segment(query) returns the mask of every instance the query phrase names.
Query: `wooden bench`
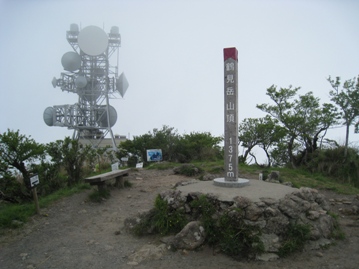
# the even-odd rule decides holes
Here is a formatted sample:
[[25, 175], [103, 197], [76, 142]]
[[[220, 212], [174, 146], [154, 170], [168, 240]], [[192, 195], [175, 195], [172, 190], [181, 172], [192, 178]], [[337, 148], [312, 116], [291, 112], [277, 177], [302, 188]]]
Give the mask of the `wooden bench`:
[[126, 169], [122, 170], [116, 170], [105, 173], [90, 177], [85, 178], [84, 180], [85, 182], [90, 184], [91, 185], [96, 185], [98, 186], [98, 190], [100, 191], [105, 189], [106, 182], [107, 180], [116, 179], [115, 186], [121, 188], [125, 187], [124, 186], [124, 177], [129, 175], [129, 170], [131, 169]]

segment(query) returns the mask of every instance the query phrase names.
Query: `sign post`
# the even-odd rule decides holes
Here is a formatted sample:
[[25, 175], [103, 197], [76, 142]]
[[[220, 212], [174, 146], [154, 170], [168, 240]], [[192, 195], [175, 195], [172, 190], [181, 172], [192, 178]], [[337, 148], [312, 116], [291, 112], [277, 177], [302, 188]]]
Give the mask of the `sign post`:
[[225, 173], [224, 178], [218, 178], [214, 179], [214, 184], [219, 186], [230, 187], [242, 187], [249, 184], [249, 180], [245, 179], [239, 179], [238, 176], [238, 107], [238, 52], [236, 48], [232, 47], [223, 49], [224, 61], [224, 157]]
[[36, 175], [30, 178], [30, 185], [32, 189], [34, 201], [35, 202], [35, 206], [37, 214], [41, 215], [40, 214], [40, 210], [38, 198], [37, 193], [36, 187], [39, 183], [39, 179], [38, 175]]

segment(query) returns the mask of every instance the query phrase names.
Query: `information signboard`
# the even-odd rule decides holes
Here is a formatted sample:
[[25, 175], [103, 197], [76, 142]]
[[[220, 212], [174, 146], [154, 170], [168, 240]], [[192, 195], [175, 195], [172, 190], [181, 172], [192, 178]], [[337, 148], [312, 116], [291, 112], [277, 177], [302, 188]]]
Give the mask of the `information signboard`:
[[37, 186], [38, 184], [39, 186], [39, 179], [38, 175], [36, 175], [30, 178], [30, 184], [31, 188], [33, 188]]
[[119, 163], [117, 162], [111, 165], [112, 172], [113, 171], [119, 170]]
[[162, 150], [160, 149], [151, 149], [147, 150], [147, 160], [148, 162], [155, 161], [162, 161]]

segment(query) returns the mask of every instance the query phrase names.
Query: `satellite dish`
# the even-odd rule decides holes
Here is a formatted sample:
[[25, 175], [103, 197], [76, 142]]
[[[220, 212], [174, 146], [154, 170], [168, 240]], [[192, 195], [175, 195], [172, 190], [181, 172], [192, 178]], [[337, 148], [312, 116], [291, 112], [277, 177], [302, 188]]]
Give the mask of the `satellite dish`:
[[54, 115], [55, 111], [53, 107], [47, 107], [44, 112], [43, 115], [44, 122], [49, 126], [53, 126], [54, 124]]
[[54, 77], [52, 81], [52, 84], [54, 88], [57, 86], [57, 79]]
[[87, 81], [86, 77], [82, 76], [78, 76], [75, 80], [75, 84], [77, 88], [83, 88], [87, 85]]
[[[101, 127], [108, 127], [107, 116], [106, 108], [104, 105], [104, 108], [99, 110], [98, 121]], [[110, 127], [113, 127], [115, 124], [117, 120], [117, 113], [114, 107], [110, 106], [108, 106], [109, 111], [110, 123]]]
[[81, 59], [80, 55], [75, 52], [66, 52], [62, 57], [61, 62], [64, 69], [64, 70], [73, 72], [80, 69], [81, 65]]
[[129, 86], [129, 84], [126, 77], [124, 73], [122, 73], [118, 79], [116, 81], [116, 90], [120, 93], [121, 97], [125, 97], [124, 96]]
[[105, 52], [108, 46], [108, 37], [106, 33], [100, 28], [96, 26], [88, 26], [83, 29], [80, 32], [78, 36], [78, 44], [80, 48], [84, 53], [89, 55], [92, 56], [96, 56], [101, 54]]

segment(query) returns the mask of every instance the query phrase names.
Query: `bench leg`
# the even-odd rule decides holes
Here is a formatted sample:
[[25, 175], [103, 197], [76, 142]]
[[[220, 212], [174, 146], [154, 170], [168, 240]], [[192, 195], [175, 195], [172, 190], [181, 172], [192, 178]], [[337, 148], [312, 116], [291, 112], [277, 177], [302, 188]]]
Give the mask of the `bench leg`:
[[98, 184], [97, 183], [98, 189], [99, 192], [106, 190], [106, 186], [105, 182], [102, 182]]
[[118, 188], [124, 188], [124, 178], [123, 176], [120, 176], [116, 177], [115, 187], [116, 186]]

